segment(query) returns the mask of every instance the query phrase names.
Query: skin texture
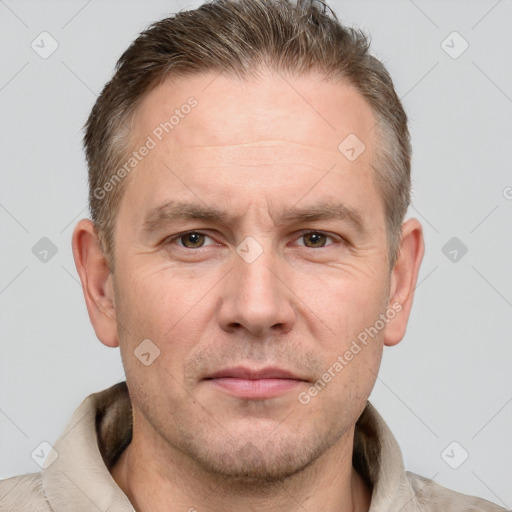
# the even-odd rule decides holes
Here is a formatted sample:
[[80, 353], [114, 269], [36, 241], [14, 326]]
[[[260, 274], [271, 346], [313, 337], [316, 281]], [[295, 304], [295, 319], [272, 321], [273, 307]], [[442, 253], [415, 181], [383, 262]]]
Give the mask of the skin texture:
[[[142, 159], [128, 177], [116, 224], [115, 275], [110, 274], [91, 220], [81, 219], [73, 233], [73, 250], [91, 321], [97, 336], [105, 345], [120, 348], [134, 412], [134, 439], [110, 472], [138, 511], [314, 510], [335, 511], [369, 510], [371, 489], [351, 466], [354, 426], [374, 385], [384, 345], [396, 345], [404, 335], [423, 251], [422, 226], [414, 218], [403, 223], [400, 255], [394, 269], [389, 270], [384, 210], [371, 167], [375, 153], [374, 117], [370, 108], [354, 88], [344, 83], [330, 83], [313, 74], [298, 78], [265, 71], [259, 79], [242, 80], [224, 75], [205, 74], [165, 81], [146, 95], [133, 118], [133, 148], [140, 147], [156, 127], [193, 95], [198, 104]], [[238, 395], [204, 378], [221, 369], [237, 366], [258, 370], [272, 365], [294, 373], [293, 385], [276, 395], [257, 399]], [[359, 333], [372, 326], [394, 303], [402, 308], [371, 341], [306, 404], [299, 402], [299, 394], [308, 391], [349, 347]], [[223, 210], [232, 219], [171, 219], [154, 232], [144, 231], [144, 218], [152, 208], [172, 200]], [[286, 220], [280, 216], [284, 208], [306, 209], [338, 202], [359, 215], [360, 225], [343, 218]], [[349, 134], [355, 134], [367, 147], [357, 159], [351, 162], [337, 148]], [[161, 354], [147, 367], [133, 353], [146, 338], [159, 348]], [[200, 233], [189, 237], [175, 236], [192, 230]], [[241, 254], [260, 255], [250, 263]]]

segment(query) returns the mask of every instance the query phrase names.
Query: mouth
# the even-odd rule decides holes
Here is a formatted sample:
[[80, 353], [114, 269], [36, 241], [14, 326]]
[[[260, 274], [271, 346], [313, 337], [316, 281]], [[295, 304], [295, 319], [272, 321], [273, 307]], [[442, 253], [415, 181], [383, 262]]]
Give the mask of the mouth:
[[243, 367], [234, 367], [221, 370], [207, 376], [204, 380], [207, 384], [220, 391], [239, 398], [258, 400], [266, 399], [278, 396], [297, 389], [300, 385], [311, 382], [304, 377], [284, 369], [276, 367], [267, 367], [256, 370]]

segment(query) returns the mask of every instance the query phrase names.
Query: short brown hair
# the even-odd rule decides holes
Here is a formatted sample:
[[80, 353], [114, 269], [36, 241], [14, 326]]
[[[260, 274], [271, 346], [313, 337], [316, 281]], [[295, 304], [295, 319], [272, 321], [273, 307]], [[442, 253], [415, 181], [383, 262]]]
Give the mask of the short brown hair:
[[244, 78], [254, 75], [261, 66], [299, 76], [314, 71], [320, 71], [325, 79], [344, 80], [354, 86], [370, 105], [376, 118], [377, 154], [373, 165], [377, 187], [385, 204], [390, 266], [394, 266], [401, 235], [401, 225], [410, 202], [410, 168], [411, 150], [406, 115], [393, 86], [392, 79], [381, 62], [369, 53], [369, 39], [362, 31], [342, 25], [333, 11], [322, 0], [212, 0], [193, 10], [180, 12], [153, 24], [139, 35], [118, 60], [114, 74], [99, 96], [85, 125], [84, 143], [89, 171], [89, 200], [90, 212], [111, 271], [114, 272], [114, 230], [117, 215], [126, 180], [113, 187], [105, 194], [105, 185], [126, 156], [129, 144], [129, 119], [144, 96], [155, 86], [170, 76], [176, 77], [209, 72], [232, 74]]

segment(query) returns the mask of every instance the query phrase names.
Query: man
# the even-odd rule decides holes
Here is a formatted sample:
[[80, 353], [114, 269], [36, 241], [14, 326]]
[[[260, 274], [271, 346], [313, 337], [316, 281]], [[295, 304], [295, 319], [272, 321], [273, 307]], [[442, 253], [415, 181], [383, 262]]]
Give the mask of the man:
[[369, 54], [367, 41], [359, 32], [342, 27], [325, 5], [308, 1], [221, 0], [161, 21], [146, 30], [121, 57], [116, 73], [100, 95], [86, 125], [85, 146], [89, 169], [91, 220], [81, 219], [73, 232], [73, 251], [91, 321], [102, 344], [120, 348], [127, 381], [87, 398], [75, 412], [41, 473], [8, 479], [0, 484], [1, 510], [106, 511], [330, 511], [503, 510], [488, 501], [456, 493], [422, 477], [405, 472], [397, 442], [368, 399], [378, 373], [383, 347], [398, 344], [404, 336], [424, 247], [421, 226], [415, 218], [404, 221], [410, 194], [410, 148], [406, 116], [384, 66]]

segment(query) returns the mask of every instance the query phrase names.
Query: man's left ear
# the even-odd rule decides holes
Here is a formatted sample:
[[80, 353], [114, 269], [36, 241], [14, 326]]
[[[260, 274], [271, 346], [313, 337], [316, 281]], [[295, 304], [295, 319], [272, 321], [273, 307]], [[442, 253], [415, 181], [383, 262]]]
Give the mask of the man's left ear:
[[398, 257], [392, 272], [391, 279], [390, 294], [388, 307], [398, 311], [396, 315], [386, 326], [384, 337], [384, 345], [391, 346], [398, 344], [404, 337], [411, 309], [420, 266], [424, 253], [423, 229], [418, 219], [410, 219], [402, 224], [402, 233]]

